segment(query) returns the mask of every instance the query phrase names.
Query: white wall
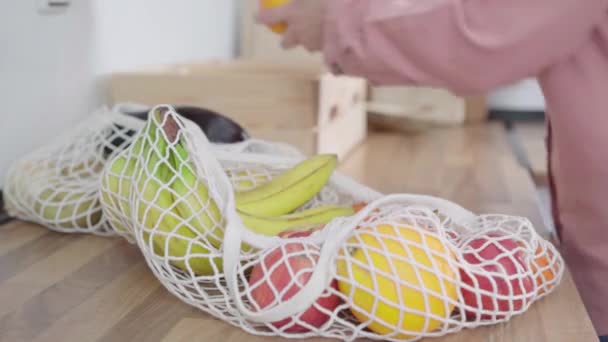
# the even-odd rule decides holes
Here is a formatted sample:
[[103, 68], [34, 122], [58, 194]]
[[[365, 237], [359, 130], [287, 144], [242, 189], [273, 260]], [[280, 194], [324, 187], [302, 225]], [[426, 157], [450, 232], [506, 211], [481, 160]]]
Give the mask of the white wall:
[[95, 0], [95, 9], [98, 19], [98, 26], [102, 28], [99, 32], [98, 40], [101, 56], [99, 72], [107, 72], [135, 68], [151, 64], [162, 64], [204, 58], [222, 58], [234, 56], [236, 49], [236, 11], [235, 0]]
[[526, 79], [521, 81], [497, 90], [489, 96], [489, 106], [493, 109], [504, 110], [527, 111], [544, 111], [546, 107], [545, 100], [538, 82], [534, 79]]
[[75, 1], [71, 9], [61, 16], [41, 16], [36, 9], [37, 0], [0, 0], [2, 7], [0, 15], [0, 102], [2, 109], [0, 116], [0, 168], [1, 186], [8, 164], [21, 155], [42, 144], [78, 118], [83, 116], [87, 110], [99, 104], [101, 100], [95, 85], [95, 18], [90, 1]]
[[0, 114], [0, 189], [3, 183], [6, 171], [11, 162], [40, 145], [74, 122], [83, 118], [104, 102], [104, 96], [98, 81], [104, 73], [154, 64], [213, 57], [232, 57], [235, 51], [235, 1], [197, 0], [74, 0], [65, 13], [54, 15], [42, 15], [36, 11], [39, 0], [0, 0], [0, 103], [2, 110]]

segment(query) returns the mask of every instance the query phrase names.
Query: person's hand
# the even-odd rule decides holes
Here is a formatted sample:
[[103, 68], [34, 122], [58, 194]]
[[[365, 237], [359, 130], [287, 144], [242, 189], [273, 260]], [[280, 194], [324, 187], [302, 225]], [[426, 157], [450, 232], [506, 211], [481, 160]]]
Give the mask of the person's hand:
[[286, 49], [290, 49], [301, 45], [309, 51], [312, 52], [321, 50], [323, 45], [324, 23], [327, 7], [326, 2], [332, 0], [291, 0], [288, 4], [275, 8], [261, 11], [258, 16], [258, 22], [265, 25], [271, 25], [283, 23], [287, 25], [286, 31], [284, 32], [281, 45]]

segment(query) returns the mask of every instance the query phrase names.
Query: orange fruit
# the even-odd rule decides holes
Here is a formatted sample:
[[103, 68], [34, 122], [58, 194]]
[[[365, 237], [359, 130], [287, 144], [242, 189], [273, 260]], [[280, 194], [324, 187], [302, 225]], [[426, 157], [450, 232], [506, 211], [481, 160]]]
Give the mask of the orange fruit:
[[363, 202], [359, 202], [352, 205], [352, 206], [355, 212], [356, 213], [360, 211], [365, 208], [368, 204], [369, 203]]
[[[354, 204], [353, 203], [352, 207], [356, 215], [357, 212], [358, 213], [366, 207], [369, 203], [365, 202], [359, 202]], [[366, 216], [363, 220], [363, 222], [368, 222], [372, 221], [372, 217], [370, 216]], [[372, 211], [372, 214], [376, 214], [380, 213], [380, 211], [377, 207], [376, 209]]]
[[[262, 9], [269, 9], [282, 6], [288, 3], [291, 0], [260, 0], [260, 5]], [[284, 23], [278, 23], [280, 24], [273, 25], [269, 28], [273, 31], [280, 34], [285, 32], [288, 26]]]
[[547, 248], [544, 251], [541, 245], [536, 250], [533, 262], [531, 264], [531, 268], [534, 274], [536, 274], [540, 271], [543, 271], [536, 278], [537, 287], [539, 288], [538, 294], [541, 295], [545, 293], [546, 291], [551, 290], [554, 285], [555, 284], [551, 284], [558, 272], [558, 266], [554, 259], [554, 255], [551, 249]]

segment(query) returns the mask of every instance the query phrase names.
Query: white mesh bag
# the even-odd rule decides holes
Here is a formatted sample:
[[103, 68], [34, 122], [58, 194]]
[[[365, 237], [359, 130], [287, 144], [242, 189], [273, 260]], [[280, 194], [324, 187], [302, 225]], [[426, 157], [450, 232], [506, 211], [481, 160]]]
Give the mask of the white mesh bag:
[[202, 132], [167, 105], [152, 109], [149, 120], [130, 147], [107, 164], [102, 177], [101, 192], [102, 207], [117, 233], [136, 243], [154, 274], [169, 291], [181, 300], [252, 334], [293, 338], [326, 337], [347, 340], [362, 338], [405, 341], [456, 333], [463, 329], [504, 322], [526, 311], [538, 299], [551, 293], [562, 278], [564, 263], [556, 249], [536, 233], [529, 221], [524, 218], [501, 215], [476, 215], [453, 203], [434, 197], [405, 194], [383, 195], [334, 171], [329, 156], [305, 157], [287, 146], [261, 142], [220, 146], [210, 144]]
[[[4, 197], [7, 211], [11, 216], [40, 224], [52, 230], [67, 233], [90, 233], [107, 236], [115, 234], [101, 208], [99, 196], [101, 173], [106, 164], [130, 144], [139, 130], [144, 126], [145, 122], [123, 112], [144, 110], [148, 107], [134, 103], [123, 103], [111, 108], [101, 107], [84, 120], [67, 130], [47, 144], [22, 157], [10, 166], [5, 181]], [[250, 139], [243, 143], [231, 144], [212, 144], [213, 148], [219, 151], [250, 152], [300, 157], [300, 153], [291, 146]]]
[[49, 143], [24, 156], [11, 165], [7, 174], [4, 193], [7, 212], [12, 216], [23, 220], [35, 222], [56, 231], [67, 233], [92, 233], [102, 235], [110, 235], [114, 233], [103, 216], [99, 200], [99, 181], [105, 164], [128, 145], [145, 122], [103, 107], [77, 125], [54, 139]]

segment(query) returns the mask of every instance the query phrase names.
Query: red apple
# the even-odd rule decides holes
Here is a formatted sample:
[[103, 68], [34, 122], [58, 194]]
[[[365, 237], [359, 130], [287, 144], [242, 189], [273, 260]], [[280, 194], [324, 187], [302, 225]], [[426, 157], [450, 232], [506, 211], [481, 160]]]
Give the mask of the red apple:
[[[278, 301], [275, 302], [275, 293], [282, 295], [279, 301], [285, 301], [297, 294], [310, 278], [319, 255], [315, 247], [299, 243], [288, 243], [282, 247], [278, 247], [273, 250], [259, 263], [253, 269], [249, 281], [249, 285], [252, 290], [251, 294], [254, 301], [263, 309], [270, 305], [276, 305]], [[305, 322], [312, 327], [322, 327], [331, 317], [313, 305], [298, 316], [300, 321]], [[327, 291], [316, 301], [317, 305], [331, 312], [339, 305], [340, 298], [336, 295]], [[288, 327], [285, 331], [291, 333], [307, 332], [310, 328], [297, 323]], [[292, 323], [292, 317], [272, 323], [275, 327], [280, 328]], [[337, 283], [334, 279], [330, 285], [337, 291]], [[297, 275], [297, 279], [292, 278], [292, 274]]]
[[[462, 292], [465, 304], [470, 307], [477, 308], [496, 313], [496, 315], [486, 314], [481, 314], [481, 319], [486, 320], [494, 318], [501, 319], [511, 310], [511, 303], [513, 310], [520, 310], [531, 298], [534, 290], [533, 277], [523, 274], [528, 271], [523, 250], [517, 250], [518, 244], [511, 239], [502, 238], [497, 235], [492, 235], [487, 238], [483, 237], [472, 240], [468, 245], [463, 257], [465, 261], [472, 265], [478, 265], [483, 264], [482, 269], [490, 274], [480, 271], [471, 271], [467, 272], [461, 269], [460, 273], [462, 281], [474, 289], [482, 289], [492, 294], [479, 293], [481, 300], [480, 306], [476, 292], [463, 287]], [[470, 309], [465, 312], [468, 319], [474, 321], [477, 317], [477, 313]], [[503, 296], [517, 296], [517, 299], [509, 300], [505, 298], [497, 298], [495, 303], [496, 294]], [[511, 292], [509, 284], [513, 287]]]

